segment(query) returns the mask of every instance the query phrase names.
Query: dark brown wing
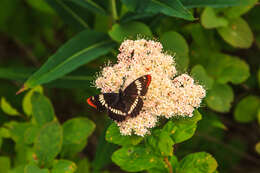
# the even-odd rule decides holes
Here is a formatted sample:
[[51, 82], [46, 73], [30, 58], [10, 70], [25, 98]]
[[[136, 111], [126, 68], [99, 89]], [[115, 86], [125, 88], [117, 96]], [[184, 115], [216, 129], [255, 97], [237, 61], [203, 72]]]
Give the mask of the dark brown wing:
[[144, 96], [146, 94], [151, 81], [151, 75], [145, 75], [140, 77], [134, 81], [128, 86], [127, 86], [125, 90], [123, 91], [124, 95], [133, 96]]
[[127, 116], [134, 117], [135, 117], [139, 114], [142, 109], [143, 105], [143, 101], [141, 97], [139, 96], [126, 96], [122, 98], [122, 102], [124, 103], [125, 107], [125, 111], [127, 114]]

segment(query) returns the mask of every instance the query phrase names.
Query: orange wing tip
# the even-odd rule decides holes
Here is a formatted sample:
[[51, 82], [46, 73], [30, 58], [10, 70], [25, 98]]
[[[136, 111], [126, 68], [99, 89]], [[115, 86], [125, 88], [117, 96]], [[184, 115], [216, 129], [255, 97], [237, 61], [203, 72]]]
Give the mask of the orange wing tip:
[[147, 81], [148, 79], [146, 86], [147, 89], [150, 84], [151, 80], [151, 75], [147, 75]]
[[89, 97], [86, 101], [88, 104], [96, 109], [97, 109], [97, 106], [91, 101], [91, 97]]

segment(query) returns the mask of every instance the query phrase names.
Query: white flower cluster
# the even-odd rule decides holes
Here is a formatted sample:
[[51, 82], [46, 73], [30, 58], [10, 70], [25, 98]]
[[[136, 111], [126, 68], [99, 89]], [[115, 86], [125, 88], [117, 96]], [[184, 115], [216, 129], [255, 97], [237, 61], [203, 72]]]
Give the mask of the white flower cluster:
[[141, 76], [149, 74], [152, 78], [149, 88], [144, 100], [143, 109], [137, 117], [133, 118], [129, 118], [125, 121], [116, 124], [120, 127], [121, 134], [126, 135], [131, 135], [133, 131], [136, 135], [143, 136], [149, 132], [149, 129], [155, 126], [159, 115], [168, 118], [178, 115], [181, 116], [187, 116], [191, 117], [195, 108], [199, 107], [202, 99], [206, 93], [202, 86], [195, 84], [193, 79], [189, 75], [185, 74], [175, 77], [177, 74], [173, 57], [163, 52], [161, 43], [150, 40], [141, 39], [139, 40], [127, 40], [122, 43], [119, 49], [120, 53], [117, 57], [119, 61], [114, 65], [109, 65], [103, 69], [95, 83], [97, 88], [100, 88], [102, 93], [111, 92], [118, 92], [125, 78], [125, 87]]

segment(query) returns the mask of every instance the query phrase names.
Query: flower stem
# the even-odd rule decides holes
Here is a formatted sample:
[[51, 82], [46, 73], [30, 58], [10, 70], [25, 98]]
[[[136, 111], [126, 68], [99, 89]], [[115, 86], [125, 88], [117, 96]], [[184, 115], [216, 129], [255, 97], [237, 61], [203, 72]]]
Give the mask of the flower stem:
[[166, 164], [167, 164], [169, 169], [169, 173], [173, 173], [172, 166], [168, 159], [168, 157], [164, 157], [164, 160]]
[[110, 0], [111, 8], [112, 17], [114, 21], [118, 20], [118, 16], [116, 6], [116, 0]]

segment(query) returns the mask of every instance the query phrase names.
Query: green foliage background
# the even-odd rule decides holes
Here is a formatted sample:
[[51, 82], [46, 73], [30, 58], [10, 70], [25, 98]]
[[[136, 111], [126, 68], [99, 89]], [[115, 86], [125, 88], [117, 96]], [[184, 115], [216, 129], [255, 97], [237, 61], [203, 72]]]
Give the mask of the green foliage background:
[[[260, 81], [260, 8], [258, 0], [109, 0], [2, 0], [0, 14], [0, 164], [0, 172], [11, 173], [69, 173], [108, 172], [191, 173], [201, 173], [234, 172], [239, 173], [260, 171], [260, 99], [259, 95]], [[125, 38], [134, 39], [138, 37], [156, 39], [162, 43], [165, 51], [176, 54], [175, 59], [178, 71], [189, 74], [199, 83], [207, 89], [207, 95], [200, 109], [195, 111], [192, 118], [175, 118], [168, 120], [162, 120], [157, 128], [151, 130], [151, 134], [143, 138], [136, 136], [121, 136], [117, 127], [104, 113], [99, 113], [89, 108], [84, 101], [87, 97], [99, 93], [91, 84], [100, 68], [108, 60], [115, 62], [118, 47]], [[18, 90], [23, 93], [15, 95]]]

